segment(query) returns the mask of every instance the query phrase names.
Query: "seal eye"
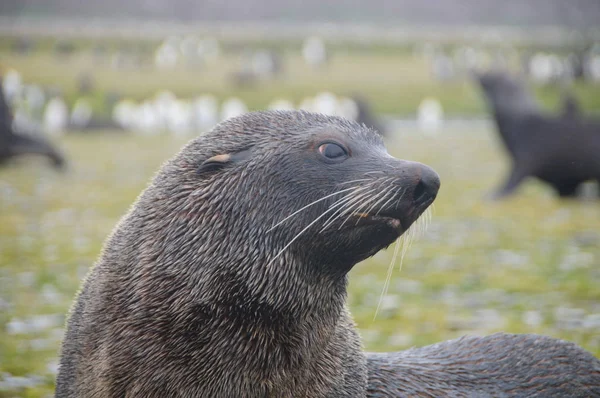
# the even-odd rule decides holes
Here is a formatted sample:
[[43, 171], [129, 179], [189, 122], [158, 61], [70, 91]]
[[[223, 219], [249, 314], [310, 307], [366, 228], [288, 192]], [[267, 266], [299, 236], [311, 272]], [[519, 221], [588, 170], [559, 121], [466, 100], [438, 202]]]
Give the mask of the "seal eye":
[[325, 157], [332, 160], [341, 160], [345, 159], [348, 155], [347, 150], [339, 144], [333, 143], [325, 143], [320, 145], [318, 149], [321, 154]]

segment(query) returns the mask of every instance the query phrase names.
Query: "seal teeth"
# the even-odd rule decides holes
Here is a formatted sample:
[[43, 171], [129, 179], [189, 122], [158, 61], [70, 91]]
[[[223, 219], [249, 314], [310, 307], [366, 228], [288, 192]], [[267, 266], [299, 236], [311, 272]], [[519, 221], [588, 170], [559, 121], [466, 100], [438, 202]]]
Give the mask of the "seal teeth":
[[363, 218], [365, 218], [369, 217], [369, 214], [367, 213], [356, 213], [356, 216]]

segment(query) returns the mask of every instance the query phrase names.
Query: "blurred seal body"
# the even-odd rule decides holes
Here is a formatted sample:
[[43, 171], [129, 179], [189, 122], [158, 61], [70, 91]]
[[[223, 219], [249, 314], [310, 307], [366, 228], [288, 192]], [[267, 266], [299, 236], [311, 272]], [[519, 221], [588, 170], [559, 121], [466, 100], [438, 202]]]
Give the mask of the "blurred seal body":
[[55, 168], [60, 169], [64, 167], [66, 162], [62, 153], [40, 135], [33, 132], [16, 131], [13, 125], [13, 115], [9, 105], [3, 93], [2, 85], [2, 81], [0, 78], [0, 165], [13, 158], [25, 155], [41, 155], [49, 158], [52, 164]]
[[578, 187], [585, 181], [594, 180], [600, 183], [600, 121], [577, 116], [576, 104], [566, 101], [562, 115], [554, 115], [544, 114], [539, 108], [535, 100], [522, 81], [501, 72], [489, 72], [477, 76], [478, 81], [487, 99], [495, 120], [498, 132], [512, 160], [512, 168], [505, 182], [496, 192], [494, 196], [498, 198], [511, 194], [527, 177], [534, 177], [549, 184], [562, 197], [572, 197], [576, 195]]

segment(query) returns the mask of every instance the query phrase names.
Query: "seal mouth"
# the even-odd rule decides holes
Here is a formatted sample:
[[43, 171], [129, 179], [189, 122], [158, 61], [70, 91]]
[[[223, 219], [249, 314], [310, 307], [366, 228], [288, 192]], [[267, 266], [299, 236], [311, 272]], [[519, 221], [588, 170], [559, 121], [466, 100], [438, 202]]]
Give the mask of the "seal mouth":
[[374, 214], [365, 212], [358, 212], [353, 215], [357, 220], [354, 225], [355, 227], [368, 226], [385, 225], [397, 231], [399, 236], [408, 230], [408, 229], [423, 213], [433, 202], [436, 197], [425, 197], [415, 202], [408, 211], [403, 212], [397, 211], [380, 211]]
[[404, 224], [400, 218], [385, 215], [377, 214], [360, 213], [356, 213], [354, 216], [358, 218], [357, 225], [358, 226], [378, 225], [384, 223], [397, 230], [400, 232], [404, 232], [403, 226]]

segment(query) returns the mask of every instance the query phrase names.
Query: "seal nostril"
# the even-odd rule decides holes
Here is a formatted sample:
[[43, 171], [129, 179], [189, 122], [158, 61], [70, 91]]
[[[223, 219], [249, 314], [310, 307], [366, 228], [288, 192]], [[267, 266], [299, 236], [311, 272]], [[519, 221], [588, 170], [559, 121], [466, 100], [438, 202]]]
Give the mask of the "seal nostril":
[[426, 200], [435, 198], [439, 189], [440, 185], [440, 181], [437, 173], [428, 167], [424, 166], [421, 172], [421, 177], [419, 181], [414, 189], [413, 194], [413, 200], [417, 202], [422, 202]]
[[416, 201], [420, 201], [426, 195], [426, 191], [427, 191], [426, 187], [422, 180], [421, 179], [415, 188], [413, 194], [413, 199]]

